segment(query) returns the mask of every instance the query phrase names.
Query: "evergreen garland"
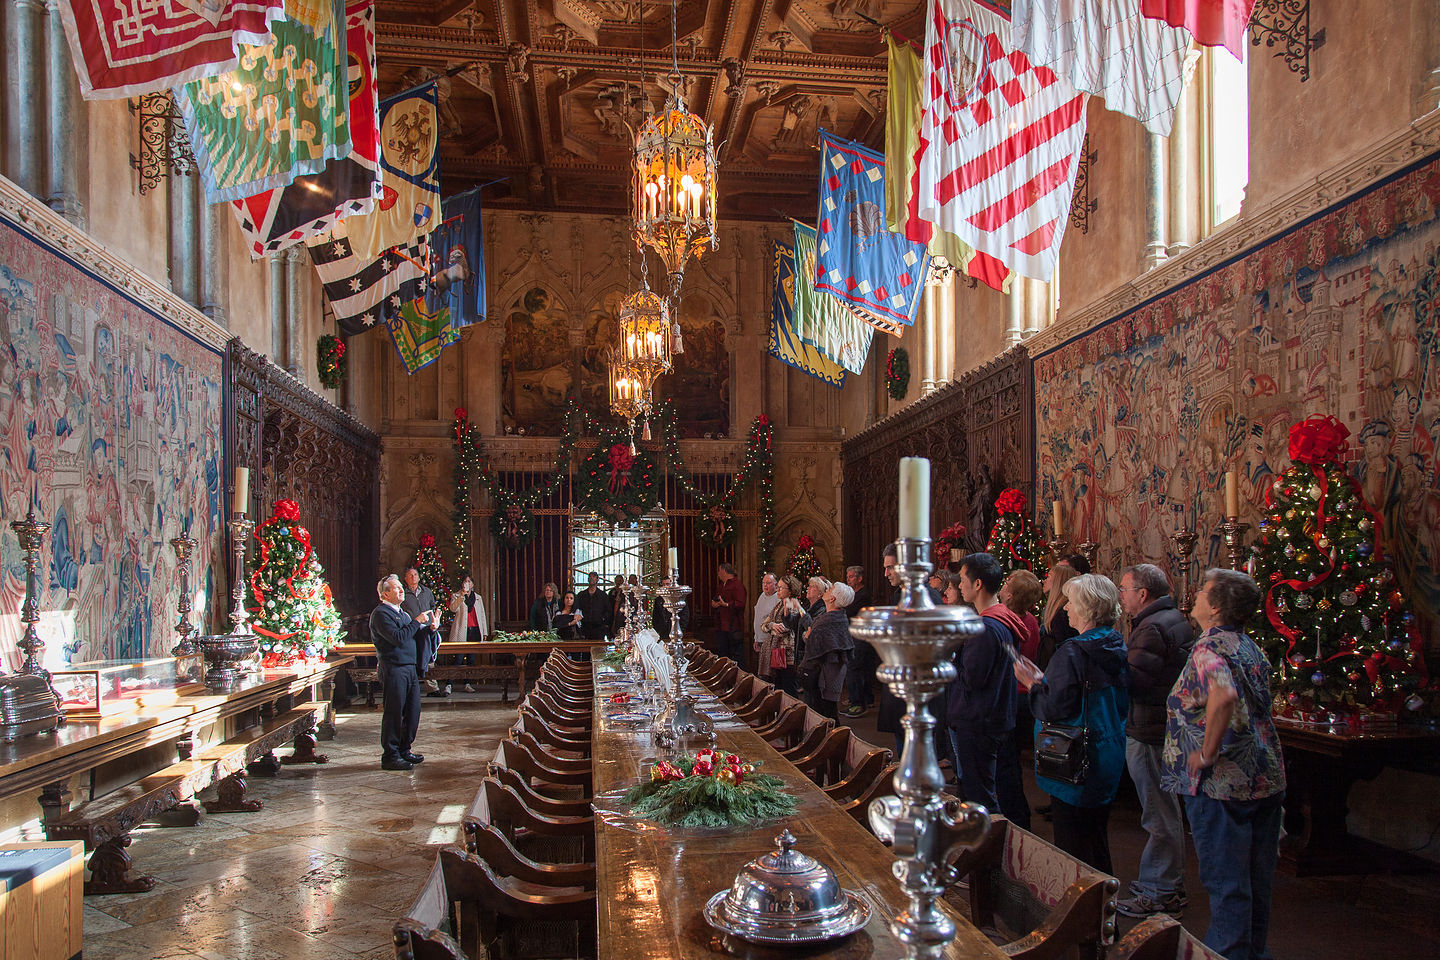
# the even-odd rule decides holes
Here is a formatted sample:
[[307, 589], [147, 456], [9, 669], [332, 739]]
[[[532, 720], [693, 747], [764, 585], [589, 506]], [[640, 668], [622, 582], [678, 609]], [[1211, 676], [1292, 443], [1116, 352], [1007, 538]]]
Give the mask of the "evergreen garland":
[[250, 627], [258, 637], [263, 666], [274, 668], [299, 661], [310, 662], [324, 660], [330, 648], [345, 635], [322, 566], [313, 554], [309, 532], [299, 523], [300, 513], [297, 502], [283, 499], [274, 503], [273, 515], [256, 528], [255, 537], [258, 559], [249, 579], [252, 595]]
[[1048, 546], [1025, 514], [1027, 503], [1025, 496], [1018, 489], [1010, 488], [1005, 490], [994, 503], [999, 515], [992, 528], [986, 550], [997, 559], [1007, 575], [1015, 569], [1023, 568], [1031, 571], [1042, 580], [1048, 571]]
[[1251, 621], [1252, 633], [1278, 672], [1273, 685], [1277, 713], [1317, 720], [1333, 713], [1396, 713], [1409, 695], [1427, 686], [1420, 637], [1380, 542], [1381, 522], [1342, 463], [1349, 431], [1335, 418], [1315, 416], [1291, 428], [1290, 453], [1293, 464], [1265, 489], [1266, 516], [1260, 520], [1258, 541], [1252, 546], [1251, 571], [1264, 594], [1259, 615]]
[[346, 343], [333, 334], [324, 334], [317, 340], [317, 372], [320, 383], [329, 390], [338, 387], [344, 379], [346, 373], [344, 357], [346, 352]]
[[623, 430], [601, 430], [599, 444], [582, 462], [575, 480], [575, 502], [581, 509], [617, 523], [628, 523], [636, 520], [657, 503], [656, 475], [657, 469], [654, 457], [640, 446], [632, 447], [628, 433]]
[[624, 796], [633, 815], [665, 826], [684, 827], [717, 827], [750, 826], [791, 816], [799, 803], [779, 777], [758, 773], [756, 764], [744, 763], [735, 755], [722, 756], [715, 751], [703, 750], [694, 756], [679, 757], [674, 764], [661, 760], [652, 767], [652, 780], [631, 788]]
[[910, 367], [907, 350], [903, 347], [897, 347], [890, 350], [887, 356], [886, 377], [886, 386], [888, 394], [893, 400], [900, 400], [904, 398], [907, 392], [910, 379]]

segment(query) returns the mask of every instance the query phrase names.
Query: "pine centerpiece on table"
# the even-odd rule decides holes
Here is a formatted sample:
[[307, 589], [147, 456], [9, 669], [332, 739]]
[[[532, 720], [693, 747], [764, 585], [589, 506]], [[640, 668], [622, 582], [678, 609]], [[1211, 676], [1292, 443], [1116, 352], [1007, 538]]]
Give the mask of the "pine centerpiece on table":
[[787, 574], [796, 577], [803, 587], [812, 576], [823, 576], [821, 565], [815, 553], [813, 538], [807, 534], [801, 536], [797, 542], [796, 549], [791, 555], [787, 569]]
[[1349, 430], [1334, 417], [1317, 415], [1292, 426], [1290, 433], [1290, 467], [1265, 490], [1266, 516], [1260, 520], [1258, 541], [1252, 546], [1251, 572], [1264, 594], [1260, 614], [1253, 622], [1255, 636], [1279, 674], [1273, 681], [1277, 713], [1306, 718], [1337, 714], [1396, 713], [1426, 680], [1419, 635], [1380, 540], [1381, 523], [1344, 465]]
[[300, 511], [296, 501], [284, 499], [274, 502], [273, 515], [256, 528], [255, 537], [259, 558], [250, 580], [253, 602], [250, 625], [259, 638], [262, 665], [270, 669], [297, 662], [315, 662], [325, 659], [331, 647], [345, 635], [320, 563], [313, 553], [309, 531], [300, 524]]
[[1048, 546], [1026, 514], [1027, 500], [1018, 489], [1008, 488], [994, 502], [999, 515], [992, 528], [986, 550], [997, 559], [1007, 575], [1015, 569], [1028, 569], [1042, 580], [1048, 569], [1047, 561]]
[[624, 796], [632, 815], [671, 827], [713, 827], [751, 826], [763, 821], [779, 819], [793, 814], [799, 802], [787, 791], [781, 778], [758, 772], [758, 765], [746, 762], [735, 754], [725, 755], [707, 748], [693, 756], [679, 757], [673, 762], [660, 760], [651, 768], [651, 780], [631, 788]]

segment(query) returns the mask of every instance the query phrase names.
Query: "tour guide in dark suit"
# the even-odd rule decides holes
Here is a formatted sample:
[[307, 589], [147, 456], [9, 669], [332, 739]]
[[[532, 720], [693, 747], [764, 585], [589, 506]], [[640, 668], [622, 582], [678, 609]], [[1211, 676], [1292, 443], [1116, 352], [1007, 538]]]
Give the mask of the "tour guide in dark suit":
[[383, 713], [381, 730], [382, 768], [388, 770], [408, 770], [425, 758], [411, 750], [418, 728], [420, 709], [419, 672], [428, 664], [439, 642], [438, 626], [439, 612], [434, 610], [423, 620], [414, 619], [399, 607], [405, 591], [398, 577], [392, 574], [379, 582], [377, 589], [381, 602], [370, 615], [370, 629], [378, 660], [378, 674], [383, 694]]

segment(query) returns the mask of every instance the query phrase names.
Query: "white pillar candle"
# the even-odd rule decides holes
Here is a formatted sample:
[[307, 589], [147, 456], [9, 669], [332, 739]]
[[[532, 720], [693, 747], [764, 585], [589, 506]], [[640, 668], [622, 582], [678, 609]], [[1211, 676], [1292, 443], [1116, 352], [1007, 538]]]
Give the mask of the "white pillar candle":
[[236, 467], [234, 474], [234, 491], [232, 499], [232, 513], [243, 514], [248, 511], [249, 469], [246, 467]]
[[1061, 536], [1063, 531], [1063, 510], [1061, 501], [1057, 500], [1052, 502], [1053, 518], [1053, 535], [1057, 537]]
[[899, 473], [899, 537], [903, 539], [929, 539], [930, 477], [930, 461], [924, 458], [906, 457], [900, 460]]
[[668, 550], [668, 564], [669, 570], [672, 576], [678, 575], [678, 549], [672, 545]]
[[1225, 473], [1225, 517], [1238, 517], [1239, 511], [1238, 475], [1232, 470]]

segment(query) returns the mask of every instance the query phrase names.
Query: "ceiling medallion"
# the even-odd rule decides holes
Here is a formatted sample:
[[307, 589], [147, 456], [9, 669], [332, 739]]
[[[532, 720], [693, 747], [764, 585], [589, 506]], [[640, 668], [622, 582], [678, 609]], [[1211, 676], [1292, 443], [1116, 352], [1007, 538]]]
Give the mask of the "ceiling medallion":
[[671, 302], [677, 302], [686, 261], [718, 246], [716, 227], [716, 164], [712, 131], [701, 118], [689, 112], [682, 99], [683, 80], [678, 67], [675, 4], [672, 0], [672, 71], [669, 77], [670, 94], [663, 109], [646, 121], [636, 136], [634, 160], [634, 235], [639, 249], [652, 248], [660, 257], [669, 275]]

